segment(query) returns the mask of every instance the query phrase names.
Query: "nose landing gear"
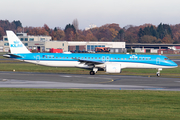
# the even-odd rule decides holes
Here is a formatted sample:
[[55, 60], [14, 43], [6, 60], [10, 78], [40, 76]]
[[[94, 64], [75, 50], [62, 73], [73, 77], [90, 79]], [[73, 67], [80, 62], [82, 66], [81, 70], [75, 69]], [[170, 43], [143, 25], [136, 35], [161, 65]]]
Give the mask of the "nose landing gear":
[[160, 73], [158, 71], [157, 73], [157, 77], [160, 77]]
[[159, 68], [157, 74], [156, 72], [157, 77], [160, 77], [160, 72], [162, 69], [163, 68]]

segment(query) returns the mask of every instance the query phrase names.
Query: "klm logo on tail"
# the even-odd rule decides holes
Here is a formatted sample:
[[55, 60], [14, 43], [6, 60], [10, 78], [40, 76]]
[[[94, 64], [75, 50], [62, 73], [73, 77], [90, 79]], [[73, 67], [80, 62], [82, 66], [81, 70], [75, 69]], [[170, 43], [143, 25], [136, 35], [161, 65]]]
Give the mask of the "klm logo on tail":
[[10, 47], [22, 47], [24, 46], [20, 43], [18, 42], [20, 41], [14, 41], [13, 40], [14, 44], [11, 44]]

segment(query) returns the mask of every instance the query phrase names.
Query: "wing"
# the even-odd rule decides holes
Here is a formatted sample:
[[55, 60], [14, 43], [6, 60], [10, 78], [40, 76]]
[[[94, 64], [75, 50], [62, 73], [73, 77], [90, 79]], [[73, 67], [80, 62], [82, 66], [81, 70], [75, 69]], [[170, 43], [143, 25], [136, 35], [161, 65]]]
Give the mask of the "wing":
[[77, 59], [80, 63], [81, 64], [85, 63], [85, 65], [91, 66], [95, 65], [104, 64], [104, 62], [95, 61], [85, 60]]

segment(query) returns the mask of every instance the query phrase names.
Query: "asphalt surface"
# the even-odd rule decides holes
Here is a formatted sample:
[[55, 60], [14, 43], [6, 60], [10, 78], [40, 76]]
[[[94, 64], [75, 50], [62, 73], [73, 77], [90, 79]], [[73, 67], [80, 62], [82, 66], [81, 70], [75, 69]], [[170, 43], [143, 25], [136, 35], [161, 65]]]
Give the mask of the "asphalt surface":
[[47, 73], [49, 74], [41, 73], [20, 72], [0, 72], [0, 87], [13, 88], [48, 88], [69, 89], [105, 89], [126, 90], [159, 90], [176, 91], [180, 91], [180, 78], [173, 78], [153, 77], [131, 76], [108, 75], [88, 75], [68, 74], [57, 74]]

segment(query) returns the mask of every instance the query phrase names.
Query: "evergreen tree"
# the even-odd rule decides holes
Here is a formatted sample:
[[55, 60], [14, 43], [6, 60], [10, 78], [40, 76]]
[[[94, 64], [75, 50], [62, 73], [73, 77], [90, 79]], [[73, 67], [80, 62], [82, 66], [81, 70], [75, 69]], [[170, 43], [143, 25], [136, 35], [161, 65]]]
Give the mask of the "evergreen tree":
[[159, 35], [159, 38], [162, 39], [167, 35], [169, 34], [172, 38], [172, 33], [171, 29], [169, 25], [160, 23], [158, 26], [157, 31]]
[[67, 26], [66, 24], [65, 31], [66, 33], [69, 28], [73, 30], [74, 33], [76, 33], [76, 29], [75, 29], [74, 25], [68, 24]]
[[143, 32], [142, 28], [140, 28], [138, 33], [138, 37], [141, 38], [143, 35], [144, 37], [144, 30]]
[[172, 38], [172, 32], [170, 26], [166, 24], [163, 24], [164, 32], [165, 30], [165, 35], [169, 34]]
[[57, 28], [55, 26], [54, 31], [57, 31]]
[[145, 29], [140, 28], [138, 33], [139, 39], [139, 41], [143, 40], [141, 38], [146, 35], [151, 36], [153, 36], [157, 38], [158, 40], [160, 37], [161, 41], [165, 36], [170, 35], [172, 39], [173, 34], [172, 36], [172, 31], [169, 25], [160, 23], [157, 28], [156, 30], [151, 24], [150, 28], [149, 26], [144, 28]]
[[14, 20], [12, 23], [15, 24], [17, 30], [18, 27], [22, 27], [22, 24], [19, 20], [17, 21]]
[[151, 34], [149, 26], [147, 27], [145, 27], [143, 31], [144, 33], [144, 35], [151, 35]]
[[119, 30], [118, 34], [120, 41], [124, 41], [124, 33], [125, 33], [123, 29]]
[[157, 28], [157, 31], [160, 39], [162, 39], [164, 36], [163, 26], [162, 23], [160, 23]]
[[158, 40], [159, 37], [157, 32], [155, 28], [151, 25], [150, 29], [151, 35], [157, 38]]

